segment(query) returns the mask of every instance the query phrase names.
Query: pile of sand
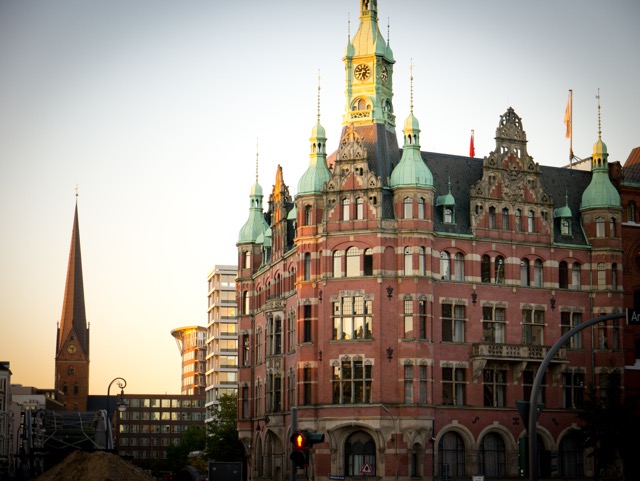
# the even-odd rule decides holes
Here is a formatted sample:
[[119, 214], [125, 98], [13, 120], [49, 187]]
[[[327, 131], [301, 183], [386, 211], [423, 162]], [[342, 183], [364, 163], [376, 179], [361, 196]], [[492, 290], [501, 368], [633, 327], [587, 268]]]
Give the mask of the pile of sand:
[[111, 453], [99, 451], [93, 452], [75, 451], [58, 464], [35, 479], [35, 481], [154, 481], [154, 478], [137, 467], [119, 457]]

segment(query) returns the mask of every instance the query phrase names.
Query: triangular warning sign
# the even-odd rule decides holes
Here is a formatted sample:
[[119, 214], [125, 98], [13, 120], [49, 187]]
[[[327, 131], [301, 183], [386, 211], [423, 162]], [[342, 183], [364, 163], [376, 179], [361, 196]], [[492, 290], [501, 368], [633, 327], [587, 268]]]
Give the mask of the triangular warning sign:
[[368, 461], [365, 461], [365, 462], [361, 469], [360, 468], [360, 473], [366, 475], [373, 475], [373, 471], [371, 466]]

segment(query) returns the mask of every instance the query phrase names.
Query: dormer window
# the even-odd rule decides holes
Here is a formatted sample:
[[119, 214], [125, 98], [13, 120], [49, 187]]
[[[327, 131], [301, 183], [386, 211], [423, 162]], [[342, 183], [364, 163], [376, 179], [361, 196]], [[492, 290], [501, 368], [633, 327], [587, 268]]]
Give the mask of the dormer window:
[[448, 224], [452, 224], [453, 222], [453, 211], [451, 207], [444, 207], [444, 223]]
[[561, 219], [560, 228], [560, 232], [562, 236], [571, 236], [571, 223], [570, 219], [566, 218], [562, 218], [564, 219]]

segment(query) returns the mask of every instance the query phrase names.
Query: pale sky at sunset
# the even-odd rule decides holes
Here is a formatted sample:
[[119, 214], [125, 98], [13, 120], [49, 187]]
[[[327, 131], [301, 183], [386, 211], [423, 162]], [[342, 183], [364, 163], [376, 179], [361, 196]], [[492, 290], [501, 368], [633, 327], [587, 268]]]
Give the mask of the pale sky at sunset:
[[[267, 196], [275, 179], [276, 165], [281, 164], [292, 194], [308, 163], [309, 137], [316, 120], [318, 69], [321, 76], [321, 121], [328, 134], [328, 151], [337, 149], [345, 100], [343, 61], [350, 13], [352, 36], [358, 28], [359, 0], [223, 0], [0, 0], [0, 360], [11, 362], [14, 383], [53, 388], [56, 325], [61, 314], [77, 184], [87, 318], [91, 324], [91, 394], [105, 394], [110, 380], [119, 375], [128, 381], [128, 393], [180, 393], [180, 355], [170, 331], [181, 326], [206, 323], [206, 276], [214, 264], [235, 264], [237, 233], [247, 218], [259, 138], [260, 182]], [[601, 91], [602, 137], [613, 161], [624, 162], [640, 141], [640, 3], [636, 0], [601, 1], [591, 0], [378, 0], [380, 27], [386, 38], [388, 17], [394, 57], [394, 108], [400, 127], [409, 113], [409, 66], [413, 58], [414, 113], [420, 122], [422, 150], [467, 155], [471, 128], [475, 130], [476, 157], [489, 155], [500, 116], [511, 105], [522, 119], [529, 141], [528, 151], [541, 165], [567, 165], [569, 145], [563, 123], [569, 88], [574, 91], [574, 153], [587, 158], [597, 137], [597, 88]]]

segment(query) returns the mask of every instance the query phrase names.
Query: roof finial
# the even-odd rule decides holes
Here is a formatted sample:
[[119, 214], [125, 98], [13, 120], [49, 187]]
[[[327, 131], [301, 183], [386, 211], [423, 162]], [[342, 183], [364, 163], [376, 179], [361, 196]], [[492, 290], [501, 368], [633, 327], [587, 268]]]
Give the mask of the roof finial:
[[320, 121], [320, 97], [321, 87], [320, 82], [321, 78], [320, 73], [320, 69], [318, 69], [318, 90], [317, 109], [317, 116], [318, 124]]
[[388, 17], [387, 30], [387, 45], [390, 45], [390, 17]]
[[348, 12], [348, 40], [350, 43], [350, 12]]
[[259, 152], [259, 148], [258, 138], [256, 138], [256, 183], [258, 183], [258, 168]]
[[411, 57], [410, 66], [410, 113], [413, 114], [413, 66], [412, 59]]
[[601, 114], [600, 109], [601, 111], [600, 98], [600, 90], [598, 87], [598, 92], [596, 96], [598, 103], [598, 138], [601, 139]]
[[76, 184], [75, 189], [75, 194], [77, 200], [78, 197], [78, 184]]

